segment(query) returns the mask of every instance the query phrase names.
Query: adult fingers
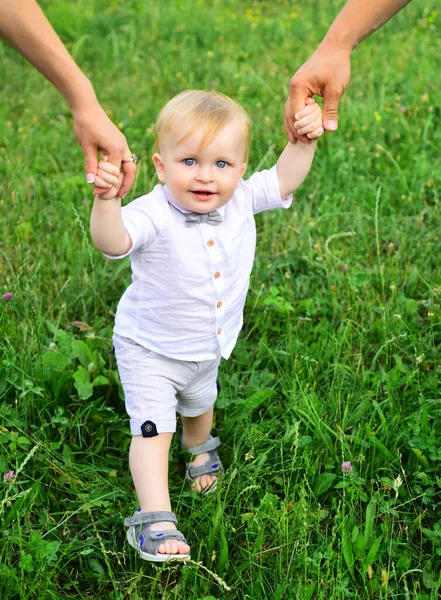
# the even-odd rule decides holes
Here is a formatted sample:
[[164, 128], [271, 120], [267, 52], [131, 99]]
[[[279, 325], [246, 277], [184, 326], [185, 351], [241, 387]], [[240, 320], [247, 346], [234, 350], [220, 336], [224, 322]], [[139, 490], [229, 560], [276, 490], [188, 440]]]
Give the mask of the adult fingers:
[[136, 171], [136, 163], [129, 161], [131, 162], [122, 162], [121, 170], [124, 176], [123, 183], [118, 193], [118, 197], [124, 197], [128, 192], [131, 188], [135, 179]]
[[323, 125], [325, 130], [330, 131], [335, 131], [338, 127], [338, 115], [339, 103], [344, 91], [344, 87], [341, 86], [337, 87], [326, 87], [324, 91]]
[[[305, 136], [299, 136], [297, 133], [297, 137], [298, 138], [294, 137], [291, 138], [288, 134], [289, 140], [291, 143], [295, 143], [297, 139], [298, 139], [304, 142], [308, 143], [311, 141]], [[289, 129], [289, 125], [287, 117], [285, 115], [284, 120], [284, 124], [285, 130], [287, 133]]]
[[[91, 144], [83, 148], [83, 151], [85, 159], [86, 177], [87, 182], [91, 184], [95, 184], [97, 177], [98, 170], [97, 149], [94, 144]], [[104, 188], [96, 185], [94, 185], [93, 193], [94, 196], [106, 193], [108, 190], [108, 188]]]
[[311, 93], [309, 87], [306, 83], [300, 81], [294, 76], [290, 82], [290, 89], [289, 96], [285, 104], [285, 124], [286, 132], [290, 141], [294, 143], [294, 139], [299, 137], [294, 126], [296, 119], [295, 115], [303, 109], [305, 109], [306, 99], [311, 97]]
[[122, 136], [122, 140], [119, 140], [118, 143], [115, 143], [111, 146], [104, 148], [103, 149], [107, 156], [107, 160], [119, 169], [121, 168], [121, 163], [124, 156], [129, 155], [130, 152], [128, 148], [127, 143], [124, 136]]
[[113, 148], [112, 151], [108, 152], [108, 159], [112, 164], [117, 166], [121, 171], [123, 175], [123, 183], [118, 193], [119, 198], [125, 196], [131, 188], [135, 179], [136, 169], [136, 165], [134, 161], [126, 160], [133, 156], [125, 138], [123, 136], [123, 143], [116, 148]]
[[86, 146], [83, 146], [82, 148], [85, 160], [86, 181], [90, 184], [94, 183], [97, 172], [97, 167], [98, 163], [97, 158], [97, 148], [95, 144], [91, 143]]

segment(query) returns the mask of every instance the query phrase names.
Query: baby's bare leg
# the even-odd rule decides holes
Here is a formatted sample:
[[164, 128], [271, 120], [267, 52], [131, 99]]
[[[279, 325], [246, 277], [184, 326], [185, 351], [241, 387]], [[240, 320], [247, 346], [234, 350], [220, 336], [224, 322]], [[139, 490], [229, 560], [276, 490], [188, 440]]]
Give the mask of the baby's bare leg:
[[[131, 473], [139, 503], [142, 512], [163, 511], [171, 511], [171, 507], [168, 486], [168, 457], [172, 433], [162, 433], [157, 436], [149, 438], [137, 435], [133, 436], [130, 448], [129, 460]], [[164, 542], [158, 549], [158, 553], [173, 554], [187, 554], [190, 549], [188, 545], [171, 539]], [[150, 526], [154, 530], [176, 529], [175, 525], [170, 522], [159, 522]]]
[[[206, 442], [211, 432], [213, 420], [213, 406], [205, 413], [197, 417], [189, 417], [181, 416], [183, 427], [183, 445], [190, 449], [192, 447]], [[214, 475], [206, 474], [197, 477], [192, 487], [198, 491], [201, 491], [212, 484], [218, 478]], [[209, 453], [204, 453], [195, 457], [194, 461], [189, 464], [195, 468], [205, 463], [209, 458]]]

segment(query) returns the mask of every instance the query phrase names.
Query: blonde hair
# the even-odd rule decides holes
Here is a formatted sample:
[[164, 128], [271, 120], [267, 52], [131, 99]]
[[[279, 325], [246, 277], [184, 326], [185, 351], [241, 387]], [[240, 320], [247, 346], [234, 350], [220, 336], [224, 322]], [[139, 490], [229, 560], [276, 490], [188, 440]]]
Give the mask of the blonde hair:
[[199, 90], [189, 90], [181, 93], [171, 99], [160, 111], [156, 124], [156, 130], [155, 151], [160, 152], [161, 141], [168, 136], [173, 136], [178, 144], [196, 131], [201, 129], [205, 131], [200, 147], [205, 148], [230, 121], [237, 120], [239, 128], [243, 129], [243, 135], [245, 147], [245, 162], [248, 158], [251, 129], [251, 121], [245, 110], [237, 103], [227, 96], [213, 90], [209, 91]]

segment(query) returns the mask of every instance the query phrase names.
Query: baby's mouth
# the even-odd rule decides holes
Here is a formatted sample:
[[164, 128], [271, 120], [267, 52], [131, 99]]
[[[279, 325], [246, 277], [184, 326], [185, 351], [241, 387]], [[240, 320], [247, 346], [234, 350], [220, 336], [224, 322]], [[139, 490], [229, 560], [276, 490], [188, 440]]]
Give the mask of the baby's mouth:
[[214, 195], [214, 192], [209, 191], [205, 190], [190, 190], [192, 194], [196, 195], [197, 197], [204, 198], [208, 198]]

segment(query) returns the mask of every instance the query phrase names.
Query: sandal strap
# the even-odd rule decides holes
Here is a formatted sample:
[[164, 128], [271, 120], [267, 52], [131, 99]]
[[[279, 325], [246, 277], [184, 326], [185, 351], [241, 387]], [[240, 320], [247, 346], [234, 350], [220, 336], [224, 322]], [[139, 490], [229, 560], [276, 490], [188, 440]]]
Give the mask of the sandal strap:
[[217, 448], [221, 445], [220, 438], [216, 437], [214, 438], [210, 436], [207, 441], [201, 444], [189, 447], [187, 446], [181, 446], [186, 449], [193, 455], [198, 455], [215, 450]]
[[187, 466], [187, 474], [190, 479], [193, 479], [201, 475], [208, 474], [214, 474], [223, 473], [223, 466], [221, 461], [216, 451], [210, 451], [208, 460], [202, 465], [195, 467]]
[[144, 529], [141, 534], [144, 539], [142, 545], [145, 545], [146, 537], [150, 543], [157, 544], [156, 549], [162, 544], [164, 540], [168, 539], [172, 539], [180, 541], [186, 544], [186, 540], [184, 536], [180, 531], [176, 530], [161, 530], [157, 531]]
[[148, 512], [144, 513], [137, 511], [133, 516], [124, 520], [124, 524], [132, 530], [130, 544], [147, 554], [156, 555], [159, 547], [168, 539], [172, 539], [187, 544], [186, 539], [180, 531], [168, 529], [160, 530], [155, 531], [149, 528], [151, 524], [162, 521], [177, 523], [176, 517], [173, 512], [163, 511]]
[[[138, 529], [137, 539], [140, 550], [148, 554], [156, 555], [159, 547], [163, 544], [165, 540], [170, 539], [176, 540], [186, 544], [187, 543], [186, 539], [180, 531], [176, 530], [169, 530], [155, 531], [149, 530], [146, 525], [142, 530]], [[177, 555], [169, 555], [172, 556], [179, 557], [178, 553]]]
[[138, 525], [150, 525], [154, 523], [163, 521], [167, 522], [171, 522], [177, 525], [177, 519], [174, 513], [167, 511], [162, 511], [144, 512], [136, 511], [132, 517], [125, 518], [124, 523], [127, 527]]

